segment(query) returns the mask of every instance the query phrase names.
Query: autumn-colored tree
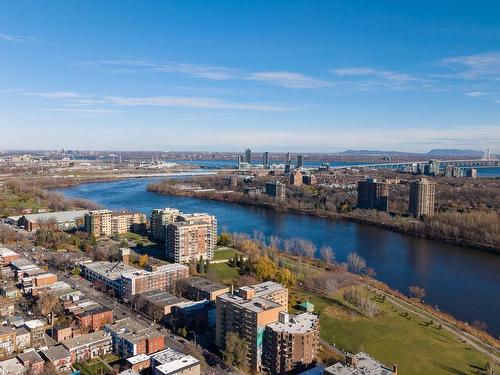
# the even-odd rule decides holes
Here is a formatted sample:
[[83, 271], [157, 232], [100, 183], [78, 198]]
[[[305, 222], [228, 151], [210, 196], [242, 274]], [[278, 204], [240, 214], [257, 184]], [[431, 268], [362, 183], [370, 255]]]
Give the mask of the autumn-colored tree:
[[255, 274], [257, 279], [261, 281], [263, 281], [270, 280], [275, 274], [277, 270], [277, 266], [276, 265], [272, 260], [267, 257], [262, 257], [258, 259], [258, 260], [254, 265]]
[[238, 334], [233, 332], [229, 332], [226, 336], [225, 344], [226, 348], [224, 352], [224, 358], [225, 362], [231, 365], [236, 366], [245, 372], [248, 368], [248, 345], [244, 339], [240, 338]]
[[37, 300], [35, 308], [36, 312], [41, 315], [46, 316], [51, 313], [55, 310], [59, 303], [59, 300], [56, 295], [55, 295], [51, 293], [47, 293], [47, 294]]
[[139, 256], [139, 258], [138, 263], [140, 268], [143, 268], [148, 264], [149, 260], [149, 256], [146, 254]]
[[282, 268], [284, 269], [279, 269], [275, 274], [274, 279], [279, 283], [288, 288], [293, 286], [296, 284], [297, 280], [296, 276], [288, 269], [286, 268]]

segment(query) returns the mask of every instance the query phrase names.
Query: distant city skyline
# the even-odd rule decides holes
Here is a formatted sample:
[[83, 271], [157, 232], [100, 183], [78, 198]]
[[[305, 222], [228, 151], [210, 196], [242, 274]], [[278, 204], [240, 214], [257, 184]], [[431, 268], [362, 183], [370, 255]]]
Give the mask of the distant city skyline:
[[0, 149], [54, 149], [61, 148], [91, 150], [235, 151], [250, 148], [258, 152], [336, 152], [353, 149], [413, 152], [426, 152], [434, 148], [451, 148], [500, 151], [500, 2], [458, 3], [449, 1], [383, 4], [321, 1], [253, 2], [136, 2], [124, 1], [47, 2], [17, 1], [0, 3]]

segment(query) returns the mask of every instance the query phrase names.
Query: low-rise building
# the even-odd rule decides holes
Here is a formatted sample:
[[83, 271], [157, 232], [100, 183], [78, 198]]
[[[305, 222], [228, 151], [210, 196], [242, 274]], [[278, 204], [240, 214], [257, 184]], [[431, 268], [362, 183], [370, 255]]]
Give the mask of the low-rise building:
[[30, 334], [30, 338], [31, 346], [37, 348], [43, 346], [45, 346], [46, 342], [45, 337], [45, 330], [46, 326], [45, 323], [38, 319], [34, 319], [26, 322], [24, 322], [24, 326]]
[[26, 369], [20, 361], [16, 358], [12, 358], [12, 359], [5, 360], [0, 362], [0, 375], [26, 375]]
[[126, 358], [142, 354], [151, 354], [164, 349], [165, 345], [165, 338], [166, 332], [162, 330], [158, 330], [144, 323], [128, 318], [124, 318], [104, 327], [104, 331], [111, 334], [113, 345], [113, 351], [122, 358]]
[[108, 354], [112, 351], [112, 340], [110, 334], [102, 331], [95, 332], [83, 335], [63, 341], [62, 344], [70, 353], [72, 363], [77, 362], [84, 362], [91, 359]]
[[177, 284], [177, 290], [186, 298], [190, 300], [196, 301], [205, 300], [215, 301], [218, 296], [225, 293], [229, 293], [229, 287], [221, 283], [208, 280], [208, 279], [198, 276], [194, 276], [184, 279], [180, 280]]
[[17, 355], [17, 357], [26, 369], [30, 375], [39, 375], [43, 373], [44, 369], [45, 362], [41, 356], [33, 349], [24, 352]]
[[172, 307], [170, 323], [174, 328], [179, 328], [184, 327], [189, 331], [194, 331], [201, 334], [211, 333], [215, 327], [216, 319], [216, 307], [214, 301], [204, 300], [199, 301], [192, 301], [183, 303]]
[[0, 326], [0, 356], [11, 355], [16, 349], [16, 342], [15, 337], [16, 339], [15, 329], [8, 327]]
[[9, 266], [11, 261], [20, 258], [20, 255], [13, 251], [9, 249], [4, 247], [0, 247], [0, 268]]
[[31, 335], [29, 331], [25, 328], [24, 327], [20, 327], [15, 329], [16, 336], [15, 337], [15, 344], [18, 351], [31, 347]]
[[46, 349], [40, 351], [41, 356], [48, 362], [53, 365], [56, 371], [63, 372], [69, 372], [71, 369], [72, 363], [71, 359], [71, 355], [67, 349], [62, 345], [52, 346]]
[[171, 375], [175, 374], [190, 375], [200, 375], [200, 364], [199, 360], [190, 355], [186, 355], [172, 348], [169, 348], [151, 357], [151, 369], [152, 375]]
[[73, 337], [73, 330], [71, 326], [69, 325], [55, 325], [52, 329], [52, 338], [58, 342], [61, 342], [69, 339]]
[[317, 360], [320, 345], [319, 338], [319, 317], [311, 313], [304, 313], [297, 315], [290, 315], [284, 311], [279, 314], [279, 321], [268, 325], [265, 327], [263, 354], [263, 366], [270, 374], [284, 374], [292, 372], [296, 373], [309, 367], [314, 365]]
[[9, 317], [15, 314], [15, 307], [14, 309], [15, 304], [12, 300], [5, 298], [0, 298], [0, 316], [3, 317]]
[[113, 311], [111, 308], [105, 307], [101, 305], [93, 305], [91, 308], [85, 309], [81, 312], [75, 314], [75, 319], [79, 328], [85, 331], [99, 331], [107, 324], [112, 323], [113, 319]]
[[166, 291], [152, 291], [144, 293], [138, 294], [135, 300], [134, 304], [136, 308], [144, 313], [155, 321], [166, 322], [169, 320], [172, 307], [186, 302], [186, 299], [178, 297]]
[[52, 229], [59, 229], [65, 231], [74, 229], [78, 227], [78, 222], [83, 219], [88, 212], [87, 210], [81, 210], [79, 211], [66, 211], [43, 213], [24, 215], [19, 218], [18, 222], [18, 226], [23, 228], [28, 231], [35, 231], [41, 228], [46, 227]]
[[397, 365], [393, 365], [393, 367], [389, 368], [367, 354], [362, 352], [354, 355], [347, 355], [345, 365], [339, 362], [331, 366], [324, 369], [324, 375], [363, 375], [367, 374], [372, 375], [397, 375], [398, 371]]

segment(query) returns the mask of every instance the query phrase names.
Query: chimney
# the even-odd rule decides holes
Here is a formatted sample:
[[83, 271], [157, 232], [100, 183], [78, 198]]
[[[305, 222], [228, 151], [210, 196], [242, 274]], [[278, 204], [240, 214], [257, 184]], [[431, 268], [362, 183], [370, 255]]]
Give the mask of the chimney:
[[397, 364], [393, 364], [393, 370], [392, 368], [394, 375], [397, 375], [398, 367], [398, 365]]
[[130, 253], [130, 249], [128, 248], [121, 248], [122, 261], [124, 265], [128, 265], [129, 263]]

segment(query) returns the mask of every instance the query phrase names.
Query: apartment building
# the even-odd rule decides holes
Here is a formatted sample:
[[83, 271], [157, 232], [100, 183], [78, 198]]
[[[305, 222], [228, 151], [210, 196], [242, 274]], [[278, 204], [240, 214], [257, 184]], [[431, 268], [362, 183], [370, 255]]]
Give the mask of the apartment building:
[[117, 234], [123, 234], [133, 230], [134, 226], [141, 225], [146, 225], [146, 216], [141, 213], [132, 213], [126, 212], [114, 213], [109, 210], [94, 210], [87, 213], [84, 218], [85, 222], [85, 230], [96, 237], [105, 236], [109, 236]]
[[24, 326], [30, 334], [30, 338], [31, 346], [36, 348], [41, 347], [46, 345], [45, 334], [45, 323], [38, 319], [34, 319], [26, 322], [24, 322]]
[[263, 343], [265, 326], [278, 321], [280, 312], [286, 312], [288, 303], [288, 290], [281, 285], [273, 282], [266, 282], [257, 285], [242, 287], [235, 293], [228, 293], [218, 296], [216, 300], [216, 344], [219, 348], [224, 349], [226, 336], [229, 332], [237, 333], [240, 337], [246, 341], [249, 350], [248, 355], [248, 361], [250, 368], [254, 371], [260, 371], [262, 363]]
[[398, 375], [398, 366], [395, 364], [390, 368], [381, 363], [367, 354], [362, 352], [354, 355], [350, 354], [347, 355], [345, 365], [339, 362], [331, 366], [324, 369], [324, 375], [363, 375], [367, 374], [380, 375]]
[[187, 355], [172, 348], [169, 348], [151, 357], [151, 371], [152, 375], [171, 375], [175, 374], [190, 375], [200, 375], [200, 361], [193, 356]]
[[298, 169], [296, 169], [290, 174], [289, 181], [290, 185], [297, 186], [301, 186], [303, 182], [303, 176], [302, 172]]
[[84, 215], [85, 231], [90, 233], [96, 237], [105, 236], [111, 235], [112, 231], [111, 216], [112, 218], [112, 211], [108, 210], [94, 210]]
[[286, 186], [278, 181], [274, 181], [276, 182], [267, 182], [265, 186], [265, 194], [269, 196], [275, 198], [279, 200], [284, 200], [286, 195]]
[[269, 373], [282, 375], [291, 372], [298, 372], [306, 369], [314, 364], [317, 360], [320, 345], [319, 338], [319, 318], [316, 314], [308, 313], [304, 313], [297, 315], [291, 315], [285, 312], [280, 312], [278, 322], [272, 323], [266, 326], [264, 337], [263, 360], [263, 366]]
[[33, 375], [39, 375], [43, 373], [45, 362], [43, 359], [35, 350], [32, 349], [25, 352], [18, 354], [17, 358], [21, 363], [28, 371], [28, 374]]
[[178, 280], [185, 278], [189, 276], [189, 267], [178, 263], [168, 264], [155, 267], [149, 271], [143, 270], [137, 270], [130, 272], [125, 272], [121, 274], [121, 295], [123, 299], [131, 301], [135, 295], [155, 290], [162, 291], [173, 291]]
[[410, 182], [409, 207], [409, 212], [412, 216], [416, 218], [420, 218], [423, 216], [430, 216], [434, 214], [434, 210], [436, 190], [436, 184], [424, 178]]
[[217, 221], [214, 215], [196, 213], [194, 214], [186, 214], [178, 216], [176, 222], [167, 225], [166, 230], [166, 255], [168, 259], [173, 260], [178, 263], [186, 263], [193, 259], [197, 260], [203, 257], [203, 259], [212, 259], [217, 239]]
[[177, 291], [181, 294], [186, 298], [190, 300], [197, 301], [204, 300], [215, 301], [218, 296], [229, 292], [229, 287], [221, 283], [212, 281], [202, 277], [198, 276], [195, 276], [183, 279], [178, 282], [176, 287]]
[[110, 333], [112, 340], [114, 353], [123, 358], [127, 358], [142, 354], [151, 354], [165, 349], [165, 339], [166, 331], [159, 331], [145, 323], [140, 322], [129, 318], [124, 318], [104, 327], [104, 331]]
[[91, 359], [108, 354], [112, 351], [112, 340], [110, 334], [102, 331], [98, 331], [66, 340], [61, 343], [69, 352], [71, 356], [71, 363], [80, 362], [84, 362]]
[[186, 302], [185, 298], [178, 297], [166, 291], [160, 291], [156, 290], [153, 291], [142, 293], [137, 296], [134, 303], [136, 309], [144, 313], [155, 321], [166, 322], [170, 316], [172, 307]]
[[160, 242], [164, 242], [166, 236], [165, 227], [169, 224], [173, 223], [176, 219], [181, 213], [178, 209], [170, 208], [165, 208], [161, 209], [155, 209], [151, 212], [150, 217], [150, 238], [155, 241]]
[[79, 328], [85, 331], [100, 331], [106, 324], [110, 324], [113, 320], [113, 310], [110, 308], [101, 305], [97, 305], [78, 313], [74, 315], [76, 321]]
[[9, 327], [5, 327], [1, 326], [0, 329], [0, 356], [4, 356], [12, 354], [16, 349], [16, 334], [15, 330]]
[[46, 349], [41, 350], [40, 354], [46, 361], [50, 363], [55, 367], [56, 371], [63, 373], [70, 372], [72, 363], [71, 355], [67, 349], [62, 345], [52, 346]]
[[176, 282], [181, 279], [189, 276], [189, 267], [177, 263], [164, 265], [147, 270], [138, 269], [121, 262], [116, 263], [106, 262], [92, 262], [84, 265], [84, 274], [86, 279], [96, 284], [107, 288], [114, 291], [116, 295], [127, 301], [131, 301], [135, 295], [154, 290], [173, 290]]
[[375, 179], [367, 179], [363, 181], [358, 181], [358, 186], [357, 207], [361, 209], [374, 209], [380, 211], [388, 211], [388, 192], [389, 194], [388, 186], [386, 183], [378, 181]]
[[10, 265], [11, 261], [20, 258], [20, 255], [13, 251], [7, 248], [1, 247], [0, 248], [0, 268], [2, 268]]

